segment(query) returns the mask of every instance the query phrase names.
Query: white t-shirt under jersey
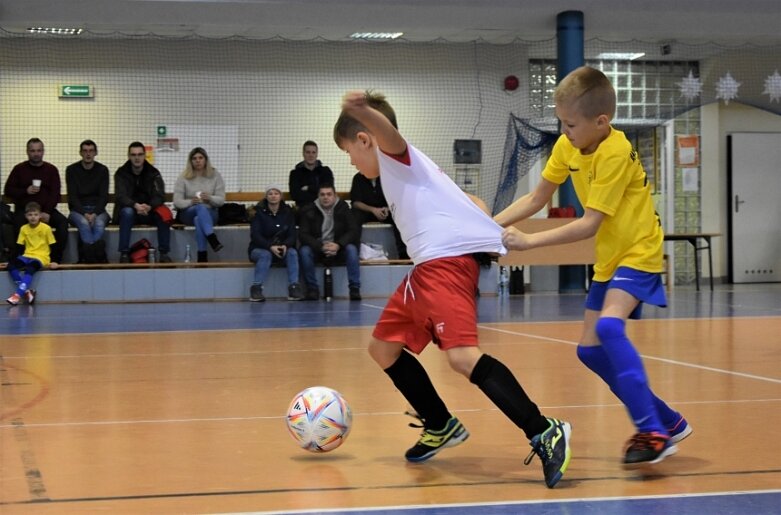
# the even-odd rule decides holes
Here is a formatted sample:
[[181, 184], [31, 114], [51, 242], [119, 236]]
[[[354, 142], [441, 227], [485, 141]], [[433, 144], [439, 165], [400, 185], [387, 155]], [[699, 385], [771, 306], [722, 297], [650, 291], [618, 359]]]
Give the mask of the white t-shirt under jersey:
[[481, 252], [496, 253], [503, 255], [507, 252], [501, 241], [502, 228], [486, 214], [427, 156], [408, 143], [409, 165], [379, 151], [378, 155], [383, 191], [393, 218], [407, 247], [407, 251], [415, 266], [433, 259]]

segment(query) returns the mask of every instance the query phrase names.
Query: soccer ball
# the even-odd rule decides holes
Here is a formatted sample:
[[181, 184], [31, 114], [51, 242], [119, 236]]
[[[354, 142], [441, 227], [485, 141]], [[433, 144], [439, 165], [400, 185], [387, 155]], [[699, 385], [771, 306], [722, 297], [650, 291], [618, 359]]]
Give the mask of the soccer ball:
[[303, 449], [317, 453], [330, 451], [340, 446], [349, 434], [352, 422], [352, 412], [346, 400], [336, 391], [327, 387], [315, 386], [306, 389], [298, 393], [293, 399], [288, 410], [286, 420], [288, 429], [292, 437]]

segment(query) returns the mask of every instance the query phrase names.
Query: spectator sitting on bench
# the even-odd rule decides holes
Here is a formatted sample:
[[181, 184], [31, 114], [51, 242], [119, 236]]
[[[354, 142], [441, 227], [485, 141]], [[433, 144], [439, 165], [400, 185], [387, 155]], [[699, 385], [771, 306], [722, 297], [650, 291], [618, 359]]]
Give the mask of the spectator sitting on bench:
[[66, 169], [66, 180], [70, 213], [68, 219], [73, 226], [77, 228], [80, 240], [78, 245], [79, 263], [107, 263], [105, 242], [102, 238], [110, 218], [106, 210], [109, 194], [109, 172], [106, 166], [95, 160], [98, 150], [95, 142], [88, 139], [81, 142], [80, 147], [81, 160], [69, 165]]
[[217, 209], [225, 203], [225, 186], [224, 181], [220, 173], [214, 169], [205, 150], [200, 147], [195, 147], [190, 151], [185, 169], [177, 179], [174, 187], [173, 200], [179, 220], [186, 225], [193, 225], [195, 229], [197, 249], [197, 262], [208, 262], [207, 242], [216, 253], [224, 247], [214, 232], [214, 226], [217, 222], [218, 216]]
[[297, 222], [300, 221], [300, 212], [305, 206], [310, 205], [317, 199], [320, 185], [334, 184], [334, 178], [332, 170], [321, 162], [318, 158], [318, 146], [316, 142], [309, 140], [303, 144], [303, 161], [299, 162], [289, 174], [289, 189], [290, 197], [295, 201]]
[[159, 170], [146, 161], [146, 151], [143, 143], [136, 141], [128, 146], [128, 161], [119, 168], [114, 176], [115, 196], [115, 205], [114, 220], [119, 222], [120, 228], [119, 243], [120, 263], [130, 263], [129, 254], [131, 231], [134, 224], [157, 225], [159, 259], [160, 263], [170, 263], [170, 227], [155, 209], [165, 204], [165, 185]]
[[369, 179], [359, 172], [353, 177], [350, 193], [351, 207], [360, 229], [366, 222], [379, 222], [391, 224], [397, 248], [398, 259], [409, 259], [406, 249], [406, 245], [403, 241], [393, 218], [382, 190], [380, 177]]
[[[55, 208], [61, 199], [61, 182], [58, 169], [52, 164], [43, 160], [44, 154], [44, 144], [39, 138], [31, 138], [26, 145], [28, 160], [14, 166], [5, 183], [5, 195], [13, 200], [14, 206], [14, 239], [18, 236], [20, 228], [28, 223], [25, 214], [25, 207], [29, 201], [39, 203], [41, 213], [40, 220], [52, 228], [56, 242], [53, 247], [51, 256], [53, 261], [62, 262], [63, 254], [67, 244], [68, 230], [67, 218]], [[17, 249], [12, 246], [12, 253]]]
[[350, 300], [361, 300], [360, 289], [360, 262], [359, 258], [360, 230], [354, 215], [346, 203], [338, 198], [333, 185], [320, 185], [318, 199], [312, 204], [304, 208], [300, 214], [299, 238], [301, 242], [299, 253], [306, 286], [305, 300], [319, 300], [319, 287], [315, 272], [315, 262], [319, 261], [329, 266], [346, 262]]
[[295, 216], [292, 208], [282, 201], [282, 189], [278, 186], [272, 185], [266, 188], [265, 198], [256, 205], [255, 214], [251, 222], [250, 229], [249, 260], [255, 263], [253, 284], [250, 289], [250, 301], [257, 302], [265, 301], [263, 294], [263, 285], [268, 275], [272, 263], [284, 264], [287, 268], [288, 286], [288, 300], [295, 301], [302, 300], [303, 296], [299, 282], [299, 268], [298, 253], [296, 249], [297, 237], [295, 223]]

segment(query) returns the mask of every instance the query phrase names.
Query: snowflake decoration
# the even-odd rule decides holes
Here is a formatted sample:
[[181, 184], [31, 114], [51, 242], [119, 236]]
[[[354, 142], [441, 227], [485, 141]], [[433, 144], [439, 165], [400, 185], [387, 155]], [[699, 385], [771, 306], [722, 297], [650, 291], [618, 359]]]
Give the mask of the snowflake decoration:
[[693, 76], [693, 73], [690, 69], [688, 76], [682, 79], [682, 81], [676, 83], [679, 87], [681, 96], [685, 98], [687, 102], [691, 102], [702, 93], [702, 83], [700, 79]]
[[762, 94], [768, 94], [770, 97], [770, 102], [776, 101], [779, 102], [781, 101], [781, 77], [777, 69], [772, 76], [768, 76], [765, 81], [765, 88]]
[[726, 106], [730, 101], [738, 97], [737, 93], [741, 84], [734, 79], [728, 71], [727, 74], [719, 79], [716, 88], [716, 98], [724, 100]]

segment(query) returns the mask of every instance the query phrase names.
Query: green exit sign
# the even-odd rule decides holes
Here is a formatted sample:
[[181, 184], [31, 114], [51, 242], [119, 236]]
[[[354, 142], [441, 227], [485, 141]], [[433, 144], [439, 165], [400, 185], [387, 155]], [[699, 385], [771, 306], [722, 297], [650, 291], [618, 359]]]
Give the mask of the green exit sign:
[[60, 98], [80, 98], [93, 97], [93, 88], [89, 85], [60, 85], [58, 90]]

